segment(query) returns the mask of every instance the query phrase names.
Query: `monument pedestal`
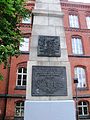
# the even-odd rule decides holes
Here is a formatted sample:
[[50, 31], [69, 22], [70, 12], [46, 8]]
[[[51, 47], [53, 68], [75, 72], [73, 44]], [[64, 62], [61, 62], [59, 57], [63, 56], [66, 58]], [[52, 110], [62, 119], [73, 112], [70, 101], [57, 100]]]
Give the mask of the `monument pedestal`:
[[33, 11], [33, 20], [32, 35], [30, 45], [30, 53], [27, 70], [27, 88], [26, 92], [25, 113], [25, 120], [75, 120], [75, 105], [72, 96], [72, 83], [71, 76], [70, 63], [68, 57], [64, 28], [63, 21], [63, 14], [61, 10], [60, 1], [61, 0], [36, 0], [35, 5], [35, 7]]
[[28, 101], [28, 99], [25, 103], [25, 113], [24, 117], [25, 115], [25, 120], [76, 120], [75, 115], [75, 104], [73, 100], [69, 100], [53, 101]]

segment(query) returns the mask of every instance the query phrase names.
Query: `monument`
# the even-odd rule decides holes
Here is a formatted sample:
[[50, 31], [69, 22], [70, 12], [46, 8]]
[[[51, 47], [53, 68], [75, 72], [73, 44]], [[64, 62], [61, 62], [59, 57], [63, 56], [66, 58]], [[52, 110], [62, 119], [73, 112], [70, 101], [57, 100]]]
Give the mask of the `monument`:
[[72, 99], [72, 86], [70, 70], [70, 64], [68, 58], [65, 34], [63, 23], [63, 14], [61, 10], [60, 1], [61, 0], [36, 0], [35, 7], [33, 11], [33, 15], [34, 15], [33, 19], [32, 38], [30, 44], [30, 54], [28, 63], [28, 67], [27, 88], [26, 94], [25, 109], [25, 116], [24, 120], [71, 120], [75, 120], [75, 107], [74, 102]]

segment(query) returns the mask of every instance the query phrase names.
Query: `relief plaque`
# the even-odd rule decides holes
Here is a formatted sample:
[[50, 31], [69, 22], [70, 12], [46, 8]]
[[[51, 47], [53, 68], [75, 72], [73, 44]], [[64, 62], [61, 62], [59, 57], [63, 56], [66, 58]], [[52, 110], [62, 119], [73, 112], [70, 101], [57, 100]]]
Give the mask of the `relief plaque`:
[[44, 36], [40, 35], [38, 39], [38, 47], [37, 52], [38, 56], [41, 56], [44, 57], [42, 56], [47, 57], [60, 57], [61, 56], [60, 49], [60, 37], [58, 36]]
[[60, 66], [32, 66], [32, 90], [31, 92], [32, 96], [67, 96], [67, 84], [66, 71], [66, 67]]

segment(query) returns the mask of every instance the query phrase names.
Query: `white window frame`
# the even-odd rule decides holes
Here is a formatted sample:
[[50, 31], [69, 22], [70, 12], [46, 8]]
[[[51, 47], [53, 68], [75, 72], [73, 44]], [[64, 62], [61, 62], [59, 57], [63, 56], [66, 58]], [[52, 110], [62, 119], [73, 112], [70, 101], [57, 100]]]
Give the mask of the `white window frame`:
[[79, 24], [78, 15], [76, 15], [72, 14], [72, 16], [70, 13], [69, 17], [69, 21], [70, 27], [75, 28], [79, 28]]
[[[23, 77], [25, 74], [26, 77], [26, 81], [27, 79], [27, 72], [25, 73], [23, 72], [24, 68], [27, 69], [25, 67], [19, 67], [17, 70], [17, 75], [16, 86], [22, 86], [23, 87], [27, 85], [23, 85], [23, 81], [24, 81]], [[21, 85], [18, 85], [18, 75], [21, 75], [21, 80], [20, 78], [21, 82]], [[20, 73], [18, 72], [19, 68], [23, 69], [22, 70], [22, 72]]]
[[80, 67], [76, 67], [74, 68], [75, 78], [78, 78], [78, 82], [77, 87], [80, 88], [86, 88], [87, 87], [86, 80], [86, 72], [84, 68]]
[[81, 38], [76, 37], [72, 37], [72, 53], [78, 55], [83, 55], [84, 54], [83, 50], [83, 46]]
[[87, 16], [86, 18], [87, 28], [90, 29], [90, 16]]
[[[19, 101], [21, 102], [16, 102], [15, 111], [15, 117], [24, 117], [24, 106], [22, 106], [22, 102], [24, 105], [24, 101]], [[16, 110], [17, 111], [18, 108], [19, 110], [18, 116], [17, 114]], [[19, 105], [21, 106], [17, 106], [17, 103], [21, 104]], [[22, 111], [23, 109], [23, 113], [22, 115]]]
[[24, 37], [24, 39], [23, 37], [24, 41], [20, 43], [19, 50], [23, 52], [24, 51], [29, 51], [29, 38]]
[[29, 16], [28, 14], [26, 18], [22, 18], [22, 23], [25, 24], [31, 24], [31, 20], [32, 22], [31, 17], [31, 13]]
[[[85, 101], [82, 101], [80, 102], [81, 104], [82, 105], [78, 104], [78, 111], [80, 107], [82, 110], [82, 114], [79, 114], [79, 116], [88, 116], [89, 114], [88, 106], [88, 102]], [[84, 113], [84, 108], [88, 109], [87, 110], [87, 114]], [[84, 106], [84, 102], [87, 104], [85, 105]]]

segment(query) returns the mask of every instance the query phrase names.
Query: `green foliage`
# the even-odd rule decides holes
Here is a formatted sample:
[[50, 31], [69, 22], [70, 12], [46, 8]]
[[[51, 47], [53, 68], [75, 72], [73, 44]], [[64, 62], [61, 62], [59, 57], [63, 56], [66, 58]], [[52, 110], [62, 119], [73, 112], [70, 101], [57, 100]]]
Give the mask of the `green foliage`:
[[[17, 56], [20, 52], [18, 48], [19, 48], [19, 44], [21, 40], [22, 42], [22, 38], [21, 33], [19, 29], [20, 18], [23, 17], [23, 18], [27, 16], [30, 11], [28, 11], [25, 7], [25, 1], [23, 0], [0, 0], [0, 64], [4, 63], [5, 66], [7, 66], [8, 62], [8, 58], [11, 56], [15, 56], [15, 55]], [[1, 76], [0, 74], [0, 78], [2, 78]]]
[[0, 80], [3, 80], [4, 79], [2, 75], [0, 73]]

